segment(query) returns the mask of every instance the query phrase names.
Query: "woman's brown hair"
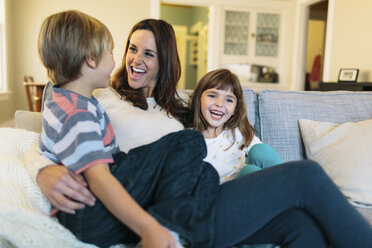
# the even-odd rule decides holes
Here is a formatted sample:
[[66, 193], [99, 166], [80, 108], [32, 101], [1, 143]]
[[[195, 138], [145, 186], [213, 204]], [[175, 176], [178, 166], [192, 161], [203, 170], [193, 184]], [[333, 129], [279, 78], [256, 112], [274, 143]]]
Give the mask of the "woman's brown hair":
[[189, 110], [179, 96], [176, 90], [176, 86], [179, 80], [181, 73], [181, 67], [177, 49], [175, 34], [172, 26], [163, 20], [150, 19], [146, 19], [137, 23], [130, 31], [126, 44], [124, 55], [121, 66], [114, 75], [112, 83], [112, 87], [126, 100], [132, 102], [134, 106], [138, 107], [145, 110], [148, 108], [147, 102], [145, 96], [142, 94], [141, 89], [134, 89], [129, 86], [128, 81], [128, 74], [126, 62], [126, 58], [132, 34], [138, 30], [146, 30], [151, 31], [154, 35], [158, 53], [159, 69], [156, 85], [154, 89], [153, 94], [156, 103], [166, 110], [167, 114], [172, 116], [182, 123], [185, 127], [189, 126], [188, 118], [189, 114]]
[[235, 143], [235, 128], [238, 127], [244, 138], [244, 141], [240, 148], [242, 149], [250, 144], [254, 135], [254, 129], [250, 124], [247, 117], [246, 105], [244, 99], [243, 91], [238, 78], [235, 74], [226, 69], [218, 69], [209, 72], [201, 78], [194, 91], [190, 99], [191, 114], [191, 118], [193, 118], [193, 127], [201, 131], [202, 132], [208, 128], [208, 124], [201, 112], [201, 98], [204, 91], [213, 88], [221, 90], [231, 90], [237, 99], [237, 103], [234, 112], [230, 119], [224, 124], [224, 129], [231, 129]]

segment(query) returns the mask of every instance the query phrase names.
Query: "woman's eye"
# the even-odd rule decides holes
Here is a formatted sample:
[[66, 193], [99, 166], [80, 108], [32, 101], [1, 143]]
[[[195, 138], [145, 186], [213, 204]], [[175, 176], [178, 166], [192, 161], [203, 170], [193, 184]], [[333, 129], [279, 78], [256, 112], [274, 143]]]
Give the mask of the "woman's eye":
[[129, 50], [133, 52], [136, 52], [138, 50], [134, 47], [130, 47]]
[[145, 52], [145, 56], [150, 57], [154, 57], [154, 54], [150, 52]]

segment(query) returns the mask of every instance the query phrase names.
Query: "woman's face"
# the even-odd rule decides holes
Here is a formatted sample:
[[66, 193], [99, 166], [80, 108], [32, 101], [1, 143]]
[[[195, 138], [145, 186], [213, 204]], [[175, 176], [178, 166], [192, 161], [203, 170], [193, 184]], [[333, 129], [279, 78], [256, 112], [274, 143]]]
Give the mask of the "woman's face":
[[154, 35], [151, 31], [147, 30], [137, 30], [132, 34], [126, 57], [126, 63], [128, 74], [128, 82], [130, 87], [134, 89], [141, 89], [145, 96], [146, 97], [151, 96], [154, 88], [155, 88], [158, 76], [159, 68], [158, 54]]

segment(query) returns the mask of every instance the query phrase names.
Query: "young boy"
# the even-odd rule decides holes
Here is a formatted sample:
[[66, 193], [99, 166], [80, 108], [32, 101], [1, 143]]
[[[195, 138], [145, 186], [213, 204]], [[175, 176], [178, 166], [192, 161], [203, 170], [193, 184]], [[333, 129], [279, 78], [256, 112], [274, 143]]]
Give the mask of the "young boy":
[[[201, 166], [203, 149], [198, 152], [194, 148], [187, 157], [193, 160], [182, 163], [177, 160], [178, 154], [184, 150], [182, 143], [176, 140], [191, 140], [199, 142], [201, 138], [197, 134], [184, 131], [164, 137], [158, 142], [130, 151], [127, 155], [119, 151], [112, 126], [107, 115], [99, 103], [92, 95], [94, 89], [109, 86], [110, 74], [114, 67], [112, 51], [113, 47], [113, 39], [107, 27], [96, 19], [78, 11], [65, 11], [50, 16], [43, 22], [38, 41], [39, 55], [53, 85], [52, 96], [45, 101], [43, 115], [43, 128], [40, 138], [40, 152], [57, 164], [62, 164], [75, 174], [83, 174], [91, 190], [98, 199], [95, 205], [78, 211], [73, 215], [58, 211], [57, 216], [58, 220], [83, 241], [104, 247], [123, 242], [138, 242], [139, 235], [143, 247], [176, 247], [175, 241], [170, 233], [159, 222], [177, 232], [190, 241], [203, 242], [204, 237], [199, 240], [192, 236], [193, 232], [197, 232], [198, 227], [211, 224], [214, 216], [206, 217], [212, 207], [214, 188], [203, 189], [194, 177], [199, 177], [201, 182], [208, 180], [213, 172], [210, 166]], [[181, 169], [190, 168], [189, 179], [182, 173], [173, 173]], [[199, 204], [202, 193], [210, 200]], [[189, 211], [184, 211], [186, 203]], [[195, 156], [202, 157], [195, 160]], [[199, 171], [196, 175], [194, 171]]]

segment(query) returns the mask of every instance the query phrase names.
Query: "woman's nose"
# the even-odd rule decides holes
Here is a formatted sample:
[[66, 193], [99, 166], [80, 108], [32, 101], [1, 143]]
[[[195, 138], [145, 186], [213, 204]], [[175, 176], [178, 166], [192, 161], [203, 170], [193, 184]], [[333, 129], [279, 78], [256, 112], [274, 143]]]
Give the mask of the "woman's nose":
[[141, 64], [143, 61], [142, 55], [139, 53], [137, 53], [134, 58], [134, 62], [137, 64]]

